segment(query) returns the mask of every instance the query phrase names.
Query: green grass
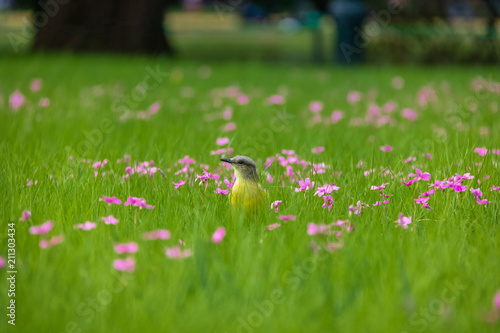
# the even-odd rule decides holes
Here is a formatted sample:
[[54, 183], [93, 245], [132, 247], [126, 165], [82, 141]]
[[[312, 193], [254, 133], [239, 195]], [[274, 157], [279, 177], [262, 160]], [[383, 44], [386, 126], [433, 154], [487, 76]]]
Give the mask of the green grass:
[[[350, 331], [357, 332], [495, 332], [500, 326], [482, 321], [500, 285], [498, 215], [499, 192], [490, 190], [493, 185], [500, 186], [497, 155], [480, 156], [472, 151], [477, 147], [500, 149], [498, 113], [492, 113], [492, 103], [500, 101], [498, 94], [482, 94], [477, 101], [478, 111], [450, 115], [449, 110], [476, 95], [470, 88], [471, 80], [479, 76], [499, 80], [493, 67], [460, 68], [456, 67], [426, 68], [368, 67], [343, 69], [326, 67], [296, 67], [250, 63], [210, 63], [212, 75], [205, 80], [198, 75], [202, 63], [145, 58], [37, 55], [32, 57], [5, 57], [0, 64], [0, 182], [1, 209], [0, 256], [7, 258], [7, 223], [17, 221], [25, 208], [33, 213], [29, 222], [16, 222], [16, 327], [9, 326], [4, 313], [0, 325], [2, 331], [25, 332], [314, 332]], [[270, 202], [281, 199], [280, 214], [294, 214], [297, 218], [270, 232], [266, 226], [280, 222], [274, 212], [267, 209], [256, 219], [232, 215], [226, 196], [213, 193], [216, 187], [212, 180], [206, 188], [191, 184], [195, 173], [201, 174], [200, 163], [209, 165], [212, 173], [221, 165], [214, 154], [216, 138], [228, 136], [236, 153], [245, 153], [255, 160]], [[363, 170], [384, 167], [407, 176], [413, 164], [432, 174], [432, 181], [469, 172], [477, 178], [463, 182], [471, 187], [480, 186], [490, 205], [477, 205], [470, 193], [438, 192], [430, 198], [431, 211], [415, 206], [413, 199], [428, 188], [425, 182], [403, 187], [400, 178], [381, 177], [377, 172], [364, 177]], [[320, 208], [324, 201], [310, 193], [295, 193], [298, 183], [280, 182], [285, 169], [275, 162], [267, 171], [276, 179], [272, 184], [267, 183], [263, 166], [266, 158], [280, 153], [284, 149], [292, 149], [304, 160], [332, 166], [325, 173], [315, 175], [294, 165], [294, 169], [320, 185], [334, 182], [341, 190], [332, 193], [334, 203], [331, 211]], [[145, 110], [157, 100], [162, 104], [160, 111], [149, 120], [119, 120], [120, 113], [111, 110], [145, 78], [148, 66], [169, 73], [156, 88], [148, 91], [132, 110]], [[327, 223], [349, 219], [354, 226], [353, 232], [343, 234], [344, 247], [334, 252], [311, 250], [311, 241], [321, 246], [336, 240], [334, 236], [308, 236], [307, 223]], [[350, 118], [363, 117], [370, 102], [381, 105], [395, 100], [394, 126], [350, 126]], [[139, 243], [134, 274], [115, 272], [112, 261], [121, 256], [114, 252], [113, 244], [133, 241]], [[64, 242], [49, 249], [39, 248], [40, 235], [30, 235], [28, 228], [51, 219], [56, 224], [48, 236], [64, 234]], [[156, 208], [140, 211], [137, 222], [134, 208], [100, 203], [101, 196], [143, 197]], [[312, 115], [307, 106], [314, 99], [326, 104], [321, 116], [328, 119], [333, 110], [343, 110], [345, 118], [335, 125], [311, 124]], [[371, 205], [381, 198], [370, 186], [390, 182], [384, 193], [393, 194], [388, 205], [365, 208], [362, 215], [349, 215], [348, 207], [360, 200]], [[158, 173], [151, 177], [134, 175], [122, 182], [126, 165], [153, 160], [165, 173], [165, 178]], [[225, 133], [220, 130], [227, 120], [205, 121], [206, 115], [222, 111], [231, 105], [237, 130]], [[184, 179], [176, 162], [187, 154], [196, 160], [187, 184], [175, 191], [172, 183]], [[177, 245], [182, 238], [193, 257], [172, 261], [165, 256], [165, 248]], [[251, 99], [248, 105], [239, 105], [230, 97], [217, 98], [224, 88], [236, 85]], [[425, 85], [435, 88], [438, 100], [423, 108], [417, 105], [417, 92]], [[142, 233], [162, 228], [171, 230], [171, 240], [144, 241]], [[26, 98], [26, 104], [14, 113], [8, 106], [8, 96], [18, 88]], [[8, 305], [6, 268], [0, 270], [1, 307]], [[267, 97], [287, 90], [286, 106], [267, 106]], [[414, 219], [409, 229], [394, 228], [399, 212]], [[80, 160], [109, 161], [96, 179], [89, 164]], [[228, 234], [220, 244], [211, 243], [211, 236], [218, 226], [224, 226]], [[402, 107], [417, 109], [418, 119], [413, 123], [400, 117]], [[353, 89], [363, 93], [363, 100], [354, 106], [347, 103], [346, 94]], [[74, 230], [74, 224], [95, 221], [99, 226], [91, 231]], [[393, 90], [390, 82], [395, 75], [406, 79], [403, 90]], [[41, 92], [30, 92], [29, 86], [33, 78], [43, 79]], [[112, 214], [121, 221], [116, 225], [105, 225], [99, 218]], [[48, 108], [38, 107], [40, 97], [50, 97]], [[323, 145], [326, 151], [315, 156], [310, 149]], [[380, 152], [380, 145], [393, 145], [391, 153]], [[125, 155], [132, 156], [129, 164], [116, 162]], [[26, 187], [27, 179], [39, 180], [36, 186]], [[446, 141], [437, 135], [439, 128], [446, 130]], [[85, 134], [90, 132], [96, 142], [89, 145]], [[186, 87], [192, 87], [193, 96], [185, 99]], [[417, 162], [403, 163], [408, 156], [416, 156]], [[480, 135], [480, 127], [489, 128], [489, 135]], [[230, 177], [230, 171], [218, 171], [221, 176]], [[463, 123], [464, 130], [457, 130], [457, 122]], [[355, 168], [359, 160], [365, 161], [361, 168]], [[432, 159], [422, 157], [430, 152]]]

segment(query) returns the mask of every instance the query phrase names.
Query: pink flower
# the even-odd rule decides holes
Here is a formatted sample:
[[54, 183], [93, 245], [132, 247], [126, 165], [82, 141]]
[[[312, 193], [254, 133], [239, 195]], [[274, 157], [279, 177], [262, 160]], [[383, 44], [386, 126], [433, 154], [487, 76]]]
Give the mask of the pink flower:
[[483, 194], [480, 189], [481, 188], [473, 189], [475, 188], [470, 188], [470, 191], [473, 193], [474, 197], [481, 197]]
[[272, 95], [267, 99], [267, 103], [272, 105], [273, 104], [284, 104], [285, 102], [285, 100], [283, 96], [279, 95]]
[[328, 211], [330, 211], [332, 207], [333, 203], [333, 199], [331, 195], [325, 195], [324, 197], [323, 195], [324, 205], [323, 203], [322, 208], [327, 208], [328, 206]]
[[500, 186], [492, 186], [492, 187], [491, 191], [496, 190], [500, 191]]
[[332, 124], [336, 124], [338, 122], [342, 119], [343, 119], [343, 113], [340, 111], [333, 111], [332, 115], [331, 116], [331, 120]]
[[218, 180], [220, 177], [220, 175], [216, 175], [206, 171], [207, 170], [203, 170], [204, 174], [204, 175], [206, 178], [207, 179]]
[[388, 101], [384, 106], [384, 111], [388, 113], [392, 113], [395, 109], [397, 107], [397, 103], [393, 101]]
[[175, 190], [176, 189], [185, 184], [185, 181], [181, 180], [180, 180], [178, 184], [174, 182], [173, 181], [173, 185], [175, 186]]
[[431, 176], [430, 173], [427, 172], [423, 173], [420, 169], [416, 169], [417, 174], [412, 174], [414, 173], [407, 175], [410, 177], [417, 177], [413, 179], [416, 181], [420, 180], [429, 181]]
[[455, 184], [450, 184], [450, 186], [448, 186], [454, 190], [459, 193], [460, 192], [465, 192], [467, 189], [467, 185]]
[[41, 98], [38, 105], [42, 107], [48, 107], [50, 104], [50, 99], [48, 98]]
[[378, 186], [372, 185], [370, 189], [373, 190], [378, 190], [380, 191], [385, 188], [385, 186], [389, 184], [390, 183], [383, 183], [382, 185]]
[[356, 215], [361, 215], [363, 211], [363, 203], [360, 201], [359, 200], [356, 204], [356, 206], [350, 205], [349, 208], [349, 216], [352, 212], [353, 213]]
[[31, 212], [27, 210], [24, 210], [22, 213], [22, 215], [20, 219], [20, 221], [27, 221], [29, 220], [31, 216]]
[[402, 110], [402, 117], [409, 119], [411, 121], [415, 121], [416, 117], [417, 119], [417, 114], [414, 110], [405, 108], [407, 109], [405, 109]]
[[432, 189], [426, 192], [420, 193], [420, 196], [429, 197], [430, 195], [435, 193], [435, 189]]
[[447, 186], [447, 181], [445, 180], [442, 181], [436, 180], [434, 184], [432, 184], [428, 185], [437, 188], [435, 189], [440, 189], [444, 190]]
[[389, 145], [384, 145], [386, 146], [381, 146], [380, 149], [381, 151], [386, 152], [390, 152], [392, 151], [392, 147]]
[[212, 237], [212, 241], [215, 243], [219, 243], [222, 241], [226, 234], [226, 231], [224, 227], [221, 227], [217, 228]]
[[316, 235], [323, 234], [330, 230], [331, 229], [331, 225], [317, 225], [314, 223], [308, 223], [307, 228], [307, 234], [310, 235]]
[[357, 91], [352, 91], [348, 93], [347, 97], [347, 101], [352, 104], [353, 103], [360, 101], [361, 97], [361, 93]]
[[101, 199], [100, 197], [99, 201], [103, 201], [109, 204], [118, 204], [118, 205], [122, 203], [123, 202], [116, 197], [107, 197], [105, 196]]
[[218, 188], [213, 192], [215, 193], [225, 195], [229, 194], [229, 190], [225, 190]]
[[31, 91], [36, 92], [40, 90], [41, 86], [42, 79], [35, 79], [31, 81], [30, 89]]
[[483, 147], [484, 148], [476, 148], [475, 147], [474, 152], [479, 154], [479, 156], [485, 156], [487, 154], [488, 150], [489, 149], [487, 149]]
[[175, 247], [166, 249], [166, 256], [169, 258], [174, 259], [190, 257], [191, 255], [191, 250], [187, 249], [183, 251], [177, 246]]
[[18, 89], [10, 95], [9, 100], [9, 104], [11, 108], [15, 111], [16, 111], [23, 105], [25, 101], [25, 98]]
[[319, 146], [321, 147], [317, 147], [312, 149], [312, 153], [316, 153], [315, 154], [323, 152], [325, 149], [326, 148]]
[[427, 202], [430, 198], [429, 197], [426, 197], [422, 198], [418, 198], [413, 200], [418, 204], [423, 204]]
[[125, 253], [136, 253], [138, 250], [138, 244], [134, 242], [129, 242], [131, 243], [123, 243], [115, 244], [114, 248], [116, 252], [120, 254]]
[[159, 110], [161, 106], [160, 102], [154, 102], [151, 106], [150, 104], [149, 110], [149, 114], [151, 115], [156, 114]]
[[319, 187], [317, 188], [315, 193], [314, 196], [318, 195], [320, 197], [324, 196], [325, 194], [329, 194], [335, 191], [339, 190], [339, 186], [338, 188], [333, 182], [330, 186], [330, 184], [325, 184], [321, 187]]
[[236, 129], [236, 124], [233, 122], [229, 122], [231, 123], [227, 123], [222, 129], [222, 131], [226, 132], [233, 131]]
[[399, 219], [394, 222], [405, 229], [407, 229], [408, 225], [412, 223], [412, 217], [405, 217], [401, 212], [399, 215]]
[[0, 257], [0, 268], [6, 267], [5, 266], [5, 259], [2, 257]]
[[414, 161], [417, 159], [414, 157], [408, 157], [405, 161], [407, 163], [411, 163], [409, 162]]
[[125, 259], [116, 259], [113, 264], [113, 265], [116, 270], [123, 271], [134, 272], [135, 268], [135, 261], [133, 258], [129, 257]]
[[418, 180], [414, 179], [412, 180], [407, 181], [409, 182], [401, 182], [403, 185], [410, 186], [415, 182]]
[[248, 104], [249, 100], [248, 96], [242, 94], [237, 97], [237, 103], [241, 105], [245, 105]]
[[230, 189], [233, 187], [234, 183], [233, 181], [229, 181], [226, 177], [223, 182], [225, 183], [229, 190]]
[[496, 310], [500, 310], [500, 290], [498, 290], [493, 299], [493, 305]]
[[296, 221], [296, 216], [292, 215], [281, 215], [280, 214], [279, 219], [285, 222], [289, 221], [290, 220], [294, 221], [295, 219]]
[[43, 248], [48, 248], [56, 245], [64, 241], [64, 236], [62, 235], [57, 235], [59, 236], [54, 236], [49, 240], [41, 240], [40, 243], [40, 247]]
[[169, 231], [167, 230], [162, 229], [160, 230], [150, 232], [146, 232], [143, 234], [143, 238], [146, 240], [168, 239], [170, 239], [171, 236]]
[[306, 178], [305, 180], [300, 180], [299, 183], [300, 188], [295, 188], [295, 192], [300, 192], [304, 191], [306, 192], [313, 188], [314, 188], [315, 181], [311, 183], [311, 182], [310, 178]]
[[343, 242], [333, 242], [331, 243], [327, 243], [326, 247], [325, 248], [326, 250], [331, 252], [339, 249], [343, 247]]
[[226, 120], [230, 120], [232, 117], [233, 110], [232, 107], [228, 106], [222, 113], [222, 118]]
[[466, 173], [460, 177], [463, 179], [474, 179], [474, 176], [470, 175], [470, 173]]
[[119, 222], [114, 216], [110, 215], [111, 216], [105, 217], [100, 218], [103, 220], [105, 224], [111, 224], [115, 225]]
[[30, 227], [29, 232], [31, 234], [46, 234], [51, 230], [53, 226], [53, 222], [51, 221], [46, 221], [45, 223], [39, 226], [34, 226]]
[[316, 113], [322, 111], [323, 107], [323, 103], [322, 103], [318, 101], [314, 101], [310, 103], [309, 107], [311, 112]]
[[275, 202], [271, 203], [271, 209], [274, 209], [276, 214], [277, 212], [278, 214], [278, 206], [283, 202], [280, 200], [276, 200], [278, 201], [273, 201]]
[[272, 156], [267, 158], [265, 163], [264, 166], [266, 168], [268, 168], [272, 163], [275, 159], [275, 158], [276, 157]]
[[268, 230], [271, 231], [281, 226], [279, 223], [274, 223], [276, 224], [272, 224], [268, 226]]
[[206, 182], [208, 179], [206, 175], [200, 175], [196, 174], [196, 179], [200, 179], [200, 183], [199, 183], [200, 185]]
[[282, 153], [285, 155], [295, 155], [295, 154], [294, 150], [282, 150]]
[[154, 207], [154, 206], [146, 204], [146, 200], [144, 198], [140, 198], [132, 197], [130, 196], [124, 204], [126, 206], [131, 205], [136, 206], [140, 208], [153, 209]]
[[188, 156], [187, 154], [186, 156], [185, 156], [181, 159], [177, 161], [177, 163], [185, 165], [189, 165], [197, 163], [196, 162], [196, 161]]
[[74, 226], [74, 229], [90, 230], [96, 228], [97, 224], [89, 221], [87, 221], [83, 224], [79, 224]]
[[98, 161], [92, 164], [92, 166], [93, 168], [98, 169], [101, 167], [102, 167], [107, 163], [100, 162], [102, 161]]
[[216, 139], [216, 145], [224, 145], [228, 144], [230, 140], [228, 139], [230, 138], [220, 138]]
[[37, 181], [36, 179], [33, 183], [33, 181], [29, 179], [27, 179], [27, 185], [28, 187], [34, 185], [38, 184], [37, 183]]
[[490, 203], [492, 202], [486, 199], [481, 199], [478, 197], [476, 197], [476, 202], [481, 205], [485, 205]]

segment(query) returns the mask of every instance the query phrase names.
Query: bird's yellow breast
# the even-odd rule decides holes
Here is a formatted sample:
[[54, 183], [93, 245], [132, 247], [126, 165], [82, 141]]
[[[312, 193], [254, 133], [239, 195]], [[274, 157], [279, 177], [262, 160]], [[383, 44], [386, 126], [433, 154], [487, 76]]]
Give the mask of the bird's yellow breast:
[[262, 205], [265, 193], [259, 184], [252, 180], [241, 179], [237, 179], [231, 191], [230, 201], [233, 206], [238, 206], [242, 207], [247, 211], [254, 211]]

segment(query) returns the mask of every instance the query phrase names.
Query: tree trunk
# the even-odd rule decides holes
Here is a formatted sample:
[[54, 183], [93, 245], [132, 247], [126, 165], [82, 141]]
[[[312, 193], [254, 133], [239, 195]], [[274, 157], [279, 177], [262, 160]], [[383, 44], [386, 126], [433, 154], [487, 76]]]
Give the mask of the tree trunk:
[[[163, 28], [164, 15], [167, 4], [165, 0], [80, 0], [76, 1], [66, 0], [41, 0], [37, 2], [34, 14], [34, 24], [37, 28], [33, 46], [33, 50], [65, 50], [79, 52], [104, 52], [150, 54], [157, 54], [161, 53], [172, 54], [173, 50], [164, 33]], [[46, 22], [42, 18], [47, 18]]]

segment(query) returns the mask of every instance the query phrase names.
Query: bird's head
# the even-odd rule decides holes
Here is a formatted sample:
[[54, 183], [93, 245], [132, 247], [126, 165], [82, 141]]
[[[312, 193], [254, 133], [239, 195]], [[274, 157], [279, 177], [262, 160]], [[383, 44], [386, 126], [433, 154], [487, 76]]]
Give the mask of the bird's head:
[[221, 159], [221, 161], [229, 163], [232, 165], [235, 171], [236, 178], [241, 178], [249, 180], [253, 180], [256, 182], [260, 181], [257, 174], [255, 162], [251, 158], [244, 156], [235, 156], [232, 158], [225, 158]]

